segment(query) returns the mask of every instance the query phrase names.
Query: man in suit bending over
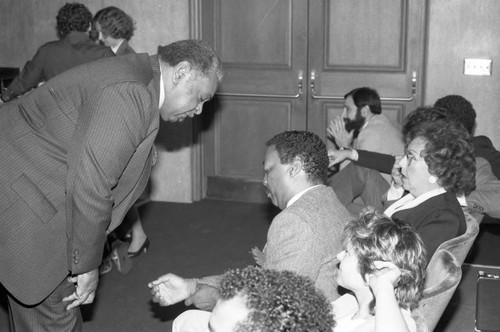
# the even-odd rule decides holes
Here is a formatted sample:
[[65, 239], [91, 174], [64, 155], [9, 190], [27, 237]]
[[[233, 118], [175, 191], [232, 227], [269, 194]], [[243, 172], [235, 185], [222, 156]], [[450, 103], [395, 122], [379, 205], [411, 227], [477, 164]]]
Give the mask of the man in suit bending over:
[[157, 55], [139, 54], [108, 58], [73, 68], [55, 77], [28, 95], [4, 105], [0, 110], [0, 184], [2, 193], [0, 197], [0, 281], [8, 292], [11, 323], [15, 331], [82, 331], [82, 322], [79, 305], [93, 302], [98, 282], [98, 267], [101, 262], [106, 235], [120, 224], [125, 214], [145, 188], [151, 170], [152, 148], [161, 118], [166, 121], [178, 121], [201, 113], [203, 103], [212, 98], [222, 77], [221, 63], [214, 51], [202, 42], [194, 40], [186, 40], [159, 47]]
[[[347, 210], [338, 200], [332, 188], [325, 185], [327, 175], [328, 161], [326, 146], [316, 134], [304, 131], [289, 131], [278, 134], [268, 141], [265, 155], [263, 183], [267, 193], [273, 204], [282, 210], [273, 220], [267, 235], [267, 242], [263, 250], [254, 249], [253, 254], [257, 264], [268, 269], [289, 270], [310, 278], [318, 289], [322, 291], [330, 301], [339, 297], [334, 275], [336, 271], [338, 262], [334, 256], [342, 250], [341, 236], [344, 226], [351, 217]], [[194, 304], [200, 309], [211, 310], [217, 301], [218, 296], [217, 289], [221, 276], [212, 276], [199, 279], [185, 279], [170, 273], [160, 277], [148, 285], [152, 288], [153, 300], [164, 306], [169, 305], [185, 300], [186, 304]]]

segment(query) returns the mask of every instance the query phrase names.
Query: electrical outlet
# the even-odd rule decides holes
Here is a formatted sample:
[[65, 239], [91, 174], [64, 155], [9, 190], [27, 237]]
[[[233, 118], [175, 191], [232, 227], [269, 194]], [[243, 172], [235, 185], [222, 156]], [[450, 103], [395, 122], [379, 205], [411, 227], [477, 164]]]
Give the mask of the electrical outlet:
[[464, 59], [464, 74], [467, 75], [491, 76], [492, 59]]

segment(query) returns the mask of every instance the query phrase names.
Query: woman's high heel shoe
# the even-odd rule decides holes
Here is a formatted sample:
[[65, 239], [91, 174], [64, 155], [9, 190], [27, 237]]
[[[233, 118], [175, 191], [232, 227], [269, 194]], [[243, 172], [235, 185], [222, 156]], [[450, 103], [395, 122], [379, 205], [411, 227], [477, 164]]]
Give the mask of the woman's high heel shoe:
[[132, 258], [140, 255], [143, 253], [147, 253], [150, 245], [150, 241], [149, 238], [146, 238], [146, 239], [142, 245], [137, 251], [133, 252], [128, 251], [128, 257]]

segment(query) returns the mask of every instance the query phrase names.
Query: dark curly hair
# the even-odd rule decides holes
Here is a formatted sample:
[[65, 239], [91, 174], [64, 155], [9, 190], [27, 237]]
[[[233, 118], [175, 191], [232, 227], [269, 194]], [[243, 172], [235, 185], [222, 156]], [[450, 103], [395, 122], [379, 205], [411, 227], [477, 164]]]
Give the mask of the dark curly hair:
[[300, 332], [304, 331], [315, 332], [331, 332], [335, 324], [330, 303], [322, 293], [315, 288], [311, 280], [290, 271], [281, 271], [264, 269], [260, 267], [250, 266], [243, 269], [234, 269], [225, 273], [219, 287], [219, 292], [222, 299], [228, 300], [238, 295], [243, 296], [246, 305], [250, 312], [246, 320], [237, 325], [235, 332], [248, 332], [252, 331], [273, 332]]
[[448, 95], [437, 100], [434, 105], [435, 107], [445, 109], [449, 117], [461, 123], [466, 129], [471, 135], [475, 124], [476, 112], [471, 103], [467, 100], [461, 96], [457, 95]]
[[100, 24], [102, 34], [106, 37], [111, 36], [112, 38], [130, 40], [133, 34], [135, 28], [133, 19], [127, 14], [122, 10], [118, 8], [113, 6], [109, 6], [98, 11], [95, 15], [92, 21]]
[[[391, 262], [401, 270], [400, 280], [394, 290], [397, 301], [400, 307], [411, 310], [417, 306], [422, 294], [425, 278], [426, 264], [426, 249], [421, 238], [413, 228], [406, 223], [398, 220], [391, 220], [384, 215], [376, 212], [368, 212], [360, 217], [347, 223], [344, 230], [344, 245], [352, 248], [358, 260], [358, 269], [364, 280], [366, 275], [378, 270], [374, 265], [374, 261], [382, 261]], [[373, 316], [376, 303], [374, 299], [370, 304], [370, 311]]]
[[161, 61], [173, 67], [183, 61], [186, 61], [203, 75], [208, 75], [209, 72], [213, 70], [217, 75], [219, 81], [222, 80], [223, 73], [221, 61], [213, 49], [207, 44], [199, 40], [190, 39], [188, 40], [182, 40], [174, 42], [165, 46], [158, 46], [158, 55]]
[[439, 185], [446, 190], [454, 192], [458, 195], [467, 195], [475, 189], [475, 161], [471, 136], [465, 128], [458, 122], [445, 120], [437, 120], [432, 122], [426, 121], [414, 126], [406, 135], [405, 139], [408, 143], [416, 138], [422, 138], [426, 143], [422, 155], [429, 169], [429, 173], [437, 177]]
[[63, 38], [72, 31], [85, 32], [88, 30], [92, 19], [92, 15], [86, 6], [80, 3], [66, 3], [63, 7], [59, 9], [56, 19], [57, 23], [57, 30], [60, 37]]
[[325, 184], [327, 177], [329, 160], [325, 143], [314, 133], [306, 131], [285, 131], [271, 138], [266, 144], [267, 147], [274, 146], [276, 149], [282, 164], [290, 164], [298, 157], [302, 163], [304, 170], [308, 176], [309, 181], [315, 184]]
[[345, 95], [344, 98], [345, 99], [350, 96], [352, 97], [353, 101], [357, 108], [359, 110], [365, 106], [368, 106], [370, 110], [373, 114], [381, 114], [382, 110], [380, 97], [377, 91], [368, 87], [357, 88], [352, 90]]

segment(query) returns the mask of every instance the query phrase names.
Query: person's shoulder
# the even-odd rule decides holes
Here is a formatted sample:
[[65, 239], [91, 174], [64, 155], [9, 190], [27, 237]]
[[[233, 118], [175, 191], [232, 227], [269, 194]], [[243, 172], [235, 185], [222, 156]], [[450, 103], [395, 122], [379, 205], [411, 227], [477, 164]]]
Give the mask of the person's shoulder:
[[52, 40], [54, 41], [49, 41], [43, 44], [38, 48], [38, 52], [50, 52], [56, 49], [59, 49], [64, 48], [65, 43], [61, 40]]
[[318, 185], [307, 192], [288, 208], [283, 211], [284, 213], [287, 209], [288, 212], [296, 214], [302, 217], [304, 221], [318, 223], [322, 223], [326, 222], [331, 223], [332, 220], [344, 221], [350, 218], [350, 214], [342, 203], [338, 199], [334, 191], [331, 187], [324, 185]]
[[473, 141], [474, 145], [486, 146], [491, 147], [489, 146], [494, 147], [490, 138], [484, 135], [479, 135], [481, 136], [475, 136], [473, 137]]
[[371, 124], [373, 127], [377, 127], [390, 128], [399, 132], [400, 132], [389, 118], [384, 113], [380, 113], [373, 116], [368, 126], [366, 127], [370, 127]]

